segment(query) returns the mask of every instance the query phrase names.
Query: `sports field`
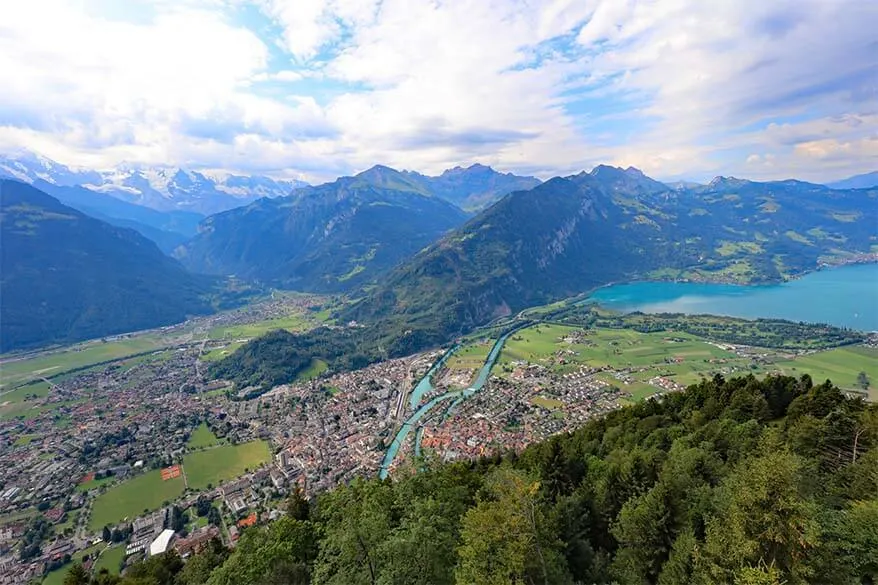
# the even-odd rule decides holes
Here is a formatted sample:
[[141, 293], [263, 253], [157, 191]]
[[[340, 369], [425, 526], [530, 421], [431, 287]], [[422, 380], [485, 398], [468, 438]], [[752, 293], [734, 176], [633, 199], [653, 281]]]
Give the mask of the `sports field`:
[[206, 423], [201, 423], [191, 434], [187, 446], [190, 449], [198, 449], [213, 446], [219, 444], [219, 440], [213, 432], [209, 428]]
[[160, 508], [164, 502], [174, 500], [184, 492], [184, 482], [181, 476], [165, 481], [161, 480], [161, 470], [152, 470], [116, 485], [97, 497], [94, 501], [88, 525], [90, 530], [99, 531], [103, 526], [116, 524], [127, 518], [138, 516], [146, 510], [154, 510]]
[[247, 470], [253, 470], [269, 460], [271, 456], [269, 445], [264, 441], [259, 440], [237, 445], [223, 445], [207, 450], [190, 453], [185, 455], [183, 465], [189, 487], [193, 489], [204, 489], [209, 485], [217, 486], [222, 482], [240, 476]]

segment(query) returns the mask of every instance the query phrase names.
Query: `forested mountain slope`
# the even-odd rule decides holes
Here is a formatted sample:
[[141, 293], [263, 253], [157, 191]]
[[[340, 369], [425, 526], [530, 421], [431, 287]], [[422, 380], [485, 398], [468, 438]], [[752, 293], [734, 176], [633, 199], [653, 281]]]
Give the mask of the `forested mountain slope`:
[[59, 342], [68, 342], [180, 322], [188, 315], [207, 312], [211, 308], [203, 297], [210, 289], [211, 280], [188, 274], [179, 263], [161, 253], [155, 244], [133, 230], [109, 225], [62, 204], [56, 199], [24, 183], [4, 179], [0, 184], [0, 236], [2, 240], [2, 274], [0, 278], [0, 351]]
[[[866, 584], [878, 579], [878, 407], [845, 397], [829, 383], [814, 386], [807, 376], [708, 380], [659, 400], [647, 401], [590, 422], [572, 434], [558, 436], [516, 454], [485, 461], [434, 464], [416, 475], [401, 471], [391, 482], [368, 478], [317, 496], [308, 504], [300, 497], [291, 497], [288, 515], [264, 528], [247, 529], [232, 553], [217, 544], [183, 564], [173, 552], [134, 566], [120, 583], [168, 585], [302, 584], [345, 585], [388, 583], [412, 585], [575, 584], [745, 585]], [[105, 575], [91, 582], [113, 584], [119, 580]], [[88, 576], [81, 576], [68, 585], [86, 585]]]
[[344, 177], [332, 183], [298, 190], [289, 197], [260, 200], [248, 206], [209, 217], [200, 228], [200, 233], [175, 255], [193, 271], [217, 274], [233, 274], [296, 290], [325, 291], [349, 290], [368, 282], [464, 222], [467, 214], [455, 206], [432, 195], [405, 174], [383, 167], [376, 167], [354, 177]]
[[395, 330], [420, 332], [426, 343], [438, 343], [503, 315], [579, 293], [615, 281], [656, 277], [748, 283], [773, 282], [816, 268], [821, 262], [841, 261], [855, 254], [869, 254], [878, 241], [874, 218], [878, 212], [878, 190], [839, 191], [796, 181], [761, 183], [720, 177], [704, 187], [670, 189], [632, 169], [597, 168], [591, 172], [549, 181], [529, 191], [513, 193], [394, 270], [362, 302], [343, 313], [343, 319], [391, 325]]

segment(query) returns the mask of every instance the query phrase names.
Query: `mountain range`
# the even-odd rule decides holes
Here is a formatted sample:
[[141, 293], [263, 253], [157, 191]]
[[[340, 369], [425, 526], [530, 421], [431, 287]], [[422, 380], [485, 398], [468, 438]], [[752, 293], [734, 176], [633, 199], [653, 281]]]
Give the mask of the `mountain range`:
[[198, 235], [174, 253], [192, 271], [254, 279], [297, 290], [326, 291], [349, 290], [372, 281], [375, 277], [439, 238], [447, 231], [463, 223], [468, 216], [456, 206], [427, 192], [408, 175], [385, 167], [376, 167], [353, 177], [345, 177], [324, 185], [300, 189], [288, 197], [260, 200], [247, 206], [209, 217], [200, 226]]
[[162, 211], [181, 210], [207, 215], [248, 204], [260, 198], [286, 196], [293, 190], [308, 185], [304, 182], [296, 180], [279, 180], [259, 175], [243, 176], [228, 174], [212, 174], [175, 168], [130, 167], [125, 165], [109, 170], [76, 170], [41, 156], [25, 152], [0, 158], [0, 175], [27, 183], [65, 187], [77, 186], [131, 203]]
[[212, 287], [211, 279], [191, 275], [176, 261], [163, 254], [155, 244], [132, 229], [117, 227], [88, 216], [27, 184], [9, 180], [0, 180], [0, 228], [2, 273], [0, 277], [0, 351], [44, 345], [48, 343], [65, 343], [179, 322], [190, 315], [211, 311], [211, 307], [205, 297]]
[[[210, 309], [204, 298], [214, 279], [193, 274], [229, 276], [299, 291], [345, 292], [359, 299], [336, 316], [382, 327], [376, 339], [409, 332], [397, 346], [411, 350], [444, 341], [498, 317], [616, 281], [649, 278], [751, 283], [781, 281], [826, 263], [843, 262], [872, 253], [878, 242], [874, 221], [878, 205], [878, 189], [837, 190], [796, 180], [762, 183], [721, 176], [706, 185], [660, 183], [636, 169], [606, 166], [507, 193], [517, 185], [532, 186], [535, 179], [505, 175], [480, 165], [452, 169], [435, 177], [381, 166], [319, 186], [299, 188], [282, 197], [265, 198], [207, 217], [184, 209], [156, 210], [69, 183], [94, 177], [45, 162], [47, 172], [27, 177], [55, 198], [16, 181], [4, 181], [3, 227], [4, 349], [63, 341], [164, 324]], [[465, 212], [449, 201], [496, 202], [480, 212]], [[160, 253], [172, 251], [179, 262]]]
[[822, 262], [842, 261], [854, 254], [868, 254], [878, 242], [874, 220], [878, 211], [878, 190], [833, 190], [824, 186], [796, 181], [760, 183], [720, 176], [705, 186], [672, 189], [648, 178], [637, 170], [599, 166], [591, 172], [547, 181], [531, 190], [514, 192], [393, 270], [364, 299], [341, 314], [343, 320], [392, 323], [391, 328], [423, 336], [423, 345], [439, 343], [493, 319], [616, 281], [650, 278], [674, 278], [746, 283], [775, 282], [815, 268]]
[[854, 189], [873, 188], [878, 187], [878, 171], [873, 171], [871, 172], [857, 175], [838, 181], [826, 184], [828, 186], [835, 189]]

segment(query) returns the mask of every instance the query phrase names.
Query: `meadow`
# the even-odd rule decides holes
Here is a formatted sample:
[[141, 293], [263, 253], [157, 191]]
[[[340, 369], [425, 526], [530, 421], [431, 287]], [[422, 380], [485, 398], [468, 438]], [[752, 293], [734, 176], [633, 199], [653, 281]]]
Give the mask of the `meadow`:
[[[492, 373], [502, 376], [509, 375], [513, 362], [526, 362], [543, 365], [560, 374], [577, 370], [582, 366], [609, 368], [618, 371], [629, 371], [632, 382], [624, 383], [607, 371], [597, 377], [628, 391], [635, 402], [659, 391], [645, 382], [656, 376], [665, 376], [685, 386], [718, 373], [728, 376], [750, 373], [760, 376], [775, 372], [798, 376], [807, 373], [819, 384], [828, 379], [843, 389], [855, 390], [860, 388], [857, 377], [861, 371], [866, 373], [871, 383], [870, 390], [872, 400], [878, 399], [878, 349], [861, 346], [850, 346], [815, 352], [792, 358], [788, 354], [766, 350], [768, 363], [756, 363], [751, 358], [739, 356], [691, 334], [675, 332], [643, 333], [627, 329], [594, 328], [573, 336], [579, 328], [552, 324], [541, 324], [517, 332], [507, 342]], [[462, 352], [473, 346], [466, 346]]]
[[235, 478], [243, 474], [248, 470], [253, 470], [269, 460], [271, 456], [269, 445], [264, 441], [258, 440], [237, 445], [221, 445], [211, 449], [185, 454], [183, 462], [184, 471], [187, 478], [189, 487], [193, 489], [206, 489], [208, 485], [216, 486], [224, 481]]
[[186, 448], [193, 449], [200, 449], [217, 445], [221, 442], [214, 433], [209, 428], [206, 423], [201, 423], [191, 434]]
[[0, 365], [0, 388], [14, 387], [42, 377], [53, 376], [70, 370], [119, 359], [132, 355], [159, 349], [168, 345], [161, 334], [151, 333], [130, 338], [104, 342], [97, 340], [81, 343], [35, 356], [9, 357]]
[[466, 345], [455, 351], [446, 363], [446, 367], [452, 370], [474, 370], [480, 368], [484, 364], [493, 345], [493, 340], [488, 340]]
[[873, 348], [862, 346], [850, 346], [804, 355], [792, 360], [776, 362], [776, 366], [779, 370], [788, 375], [800, 375], [807, 372], [818, 383], [828, 379], [841, 388], [851, 390], [862, 390], [857, 378], [860, 372], [865, 372], [870, 382], [869, 394], [872, 401], [878, 400], [878, 348]]
[[110, 488], [94, 500], [88, 525], [90, 530], [99, 531], [106, 525], [113, 525], [127, 518], [138, 516], [146, 510], [154, 510], [160, 508], [164, 502], [173, 500], [180, 496], [184, 490], [183, 478], [179, 477], [165, 481], [161, 479], [160, 470], [151, 470]]
[[119, 575], [120, 571], [120, 566], [125, 557], [125, 545], [121, 544], [104, 550], [96, 562], [93, 570], [95, 574], [99, 573], [101, 569], [106, 569], [111, 574]]

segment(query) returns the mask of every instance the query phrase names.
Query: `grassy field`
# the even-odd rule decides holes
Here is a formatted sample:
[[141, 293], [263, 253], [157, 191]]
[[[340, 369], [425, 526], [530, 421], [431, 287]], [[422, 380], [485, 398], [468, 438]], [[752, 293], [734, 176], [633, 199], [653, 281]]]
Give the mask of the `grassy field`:
[[88, 525], [90, 530], [98, 531], [105, 525], [118, 523], [127, 517], [133, 517], [142, 514], [144, 510], [153, 510], [159, 508], [166, 501], [171, 501], [180, 496], [184, 490], [183, 477], [162, 481], [159, 470], [152, 470], [112, 487], [95, 499]]
[[531, 399], [532, 404], [539, 406], [548, 410], [555, 410], [564, 406], [563, 402], [558, 400], [549, 398], [542, 396], [536, 396]]
[[114, 476], [110, 476], [99, 479], [93, 479], [87, 482], [81, 483], [76, 486], [76, 490], [81, 492], [85, 492], [98, 487], [108, 484], [112, 482], [116, 479]]
[[509, 339], [494, 369], [494, 374], [507, 375], [511, 370], [511, 362], [518, 361], [543, 365], [558, 373], [568, 373], [582, 366], [601, 367], [630, 371], [633, 382], [626, 384], [606, 373], [601, 378], [629, 392], [635, 402], [659, 391], [645, 382], [654, 376], [666, 376], [685, 386], [715, 374], [742, 375], [749, 373], [760, 376], [775, 372], [798, 376], [808, 372], [817, 384], [828, 378], [843, 389], [858, 389], [857, 377], [859, 372], [864, 371], [871, 382], [870, 393], [873, 400], [878, 399], [878, 350], [860, 346], [851, 346], [812, 353], [793, 359], [768, 351], [770, 364], [757, 364], [747, 357], [740, 357], [690, 334], [673, 332], [645, 333], [622, 329], [591, 329], [574, 343], [571, 334], [578, 329], [572, 327], [542, 324], [518, 332]]
[[244, 342], [234, 342], [230, 342], [224, 346], [213, 349], [199, 356], [201, 360], [210, 362], [214, 361], [218, 361], [231, 354], [244, 344]]
[[95, 564], [93, 571], [96, 575], [102, 569], [107, 569], [110, 574], [118, 575], [120, 572], [120, 567], [121, 563], [125, 557], [125, 546], [123, 544], [105, 550], [100, 556]]
[[450, 357], [446, 363], [446, 367], [452, 370], [474, 370], [483, 366], [493, 345], [493, 340], [471, 344], [460, 348]]
[[75, 562], [80, 562], [85, 554], [92, 554], [105, 547], [105, 544], [99, 544], [78, 552], [73, 555], [73, 560], [60, 568], [47, 574], [43, 580], [41, 585], [63, 585], [66, 576]]
[[158, 349], [165, 346], [162, 336], [158, 334], [145, 334], [134, 338], [103, 342], [99, 340], [74, 345], [51, 353], [39, 355], [35, 357], [18, 359], [9, 357], [0, 366], [0, 387], [5, 388], [19, 385], [44, 376], [52, 376], [69, 370], [120, 358], [130, 355]]
[[271, 456], [268, 443], [259, 440], [237, 445], [223, 445], [207, 450], [190, 453], [184, 456], [183, 464], [189, 487], [195, 489], [205, 489], [209, 483], [215, 487], [222, 482], [239, 476], [245, 473], [245, 469], [253, 470], [269, 460]]
[[828, 378], [836, 385], [844, 389], [862, 389], [857, 381], [858, 372], [865, 372], [870, 382], [870, 396], [873, 401], [878, 399], [878, 349], [870, 348], [863, 346], [850, 346], [811, 354], [787, 361], [780, 361], [775, 364], [782, 372], [791, 375], [810, 374], [815, 383], [821, 383]]
[[706, 369], [702, 365], [706, 359], [731, 359], [735, 357], [731, 352], [725, 351], [685, 333], [653, 333], [645, 334], [630, 330], [602, 329], [589, 330], [580, 342], [572, 343], [562, 340], [575, 332], [576, 328], [557, 325], [539, 325], [519, 332], [509, 339], [498, 361], [498, 365], [507, 365], [513, 361], [523, 361], [545, 365], [560, 373], [576, 370], [581, 365], [610, 367], [616, 369], [633, 368], [657, 365], [665, 366], [679, 374]]
[[260, 336], [272, 330], [283, 329], [293, 332], [305, 331], [315, 326], [315, 320], [303, 315], [290, 315], [280, 318], [264, 320], [246, 324], [215, 327], [209, 331], [208, 336], [212, 339], [247, 339]]
[[299, 373], [296, 377], [296, 381], [307, 381], [317, 377], [328, 369], [328, 363], [320, 359], [312, 359], [310, 366]]
[[201, 423], [191, 434], [187, 446], [190, 449], [198, 449], [213, 446], [219, 444], [219, 440], [213, 432], [208, 427], [205, 423]]

